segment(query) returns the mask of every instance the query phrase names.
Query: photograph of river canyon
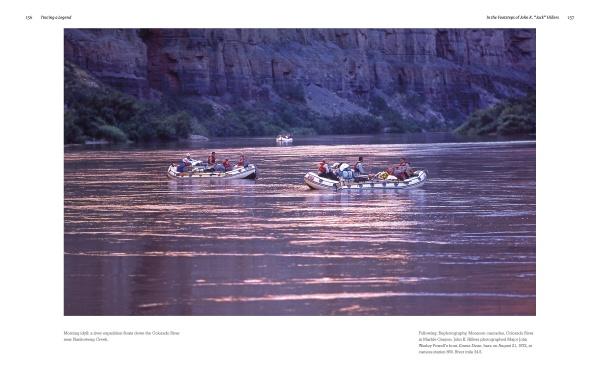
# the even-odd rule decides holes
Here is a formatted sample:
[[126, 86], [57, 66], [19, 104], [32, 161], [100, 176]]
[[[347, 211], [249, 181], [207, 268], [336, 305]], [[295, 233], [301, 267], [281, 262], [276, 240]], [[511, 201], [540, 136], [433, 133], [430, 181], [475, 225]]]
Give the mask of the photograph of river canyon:
[[[68, 29], [64, 29], [64, 316], [165, 315], [270, 315], [535, 316], [536, 310], [536, 29]], [[367, 176], [361, 189], [313, 190], [304, 182], [305, 173], [318, 171], [320, 162], [345, 163], [354, 168], [360, 156]], [[223, 178], [219, 175], [191, 179], [193, 165], [183, 165], [183, 158], [205, 163], [213, 151], [220, 167], [227, 159], [235, 165], [242, 154], [257, 169], [256, 179]], [[413, 169], [426, 171], [427, 179], [419, 187], [402, 189], [371, 189], [369, 184], [392, 174], [387, 186], [403, 187], [402, 177], [393, 179], [393, 169], [405, 158]], [[181, 164], [186, 172], [169, 179], [167, 168]], [[294, 141], [276, 142], [278, 135], [289, 135]]]

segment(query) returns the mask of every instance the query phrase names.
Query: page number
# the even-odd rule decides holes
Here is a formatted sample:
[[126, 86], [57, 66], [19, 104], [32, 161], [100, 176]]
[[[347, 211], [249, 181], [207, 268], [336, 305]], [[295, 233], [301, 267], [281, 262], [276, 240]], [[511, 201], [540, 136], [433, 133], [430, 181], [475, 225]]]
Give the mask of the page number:
[[574, 20], [574, 16], [568, 16], [568, 20]]
[[29, 15], [24, 18], [27, 20], [31, 20], [32, 18], [33, 17]]

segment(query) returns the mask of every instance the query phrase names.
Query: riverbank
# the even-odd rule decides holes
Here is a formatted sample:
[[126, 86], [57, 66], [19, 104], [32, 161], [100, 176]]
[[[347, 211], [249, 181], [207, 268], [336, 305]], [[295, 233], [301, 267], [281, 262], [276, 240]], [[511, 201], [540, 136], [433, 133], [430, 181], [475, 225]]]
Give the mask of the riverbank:
[[179, 148], [192, 150], [203, 149], [207, 150], [216, 148], [229, 147], [243, 148], [252, 147], [293, 147], [313, 145], [331, 145], [329, 146], [359, 144], [363, 145], [376, 144], [417, 144], [491, 142], [524, 141], [535, 141], [535, 135], [510, 135], [506, 136], [490, 135], [470, 136], [449, 132], [427, 132], [423, 133], [410, 133], [406, 134], [386, 133], [363, 135], [336, 135], [314, 136], [294, 136], [294, 143], [282, 145], [275, 142], [275, 137], [215, 137], [206, 141], [190, 139], [176, 141], [121, 144], [107, 144], [85, 145], [75, 144], [65, 145], [65, 149], [79, 150], [83, 149], [96, 150], [146, 150], [153, 149], [157, 150]]
[[526, 96], [518, 98], [514, 98], [502, 101], [491, 107], [473, 112], [462, 125], [454, 131], [458, 134], [471, 136], [492, 135], [508, 136], [513, 135], [531, 135], [535, 136], [536, 128], [536, 95], [532, 93]]

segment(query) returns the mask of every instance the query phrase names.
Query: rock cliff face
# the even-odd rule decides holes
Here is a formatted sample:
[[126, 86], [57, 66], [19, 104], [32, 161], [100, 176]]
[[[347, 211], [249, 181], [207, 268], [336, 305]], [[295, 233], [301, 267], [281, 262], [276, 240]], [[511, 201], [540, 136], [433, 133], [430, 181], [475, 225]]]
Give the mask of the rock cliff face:
[[375, 97], [381, 97], [390, 109], [416, 121], [460, 122], [473, 110], [489, 106], [503, 99], [522, 95], [535, 89], [535, 30], [531, 29], [220, 29], [65, 29], [65, 59], [90, 72], [107, 84], [139, 97], [155, 98], [168, 94], [198, 97], [218, 105], [238, 102], [295, 100], [326, 116], [342, 113], [368, 113]]

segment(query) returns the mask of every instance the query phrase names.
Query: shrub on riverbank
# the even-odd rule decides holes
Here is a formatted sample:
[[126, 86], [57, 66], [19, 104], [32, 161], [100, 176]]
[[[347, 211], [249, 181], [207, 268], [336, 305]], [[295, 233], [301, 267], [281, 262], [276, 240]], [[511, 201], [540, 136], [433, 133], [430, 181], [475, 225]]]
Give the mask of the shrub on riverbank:
[[[305, 102], [303, 86], [281, 86], [279, 94], [287, 100], [277, 102], [263, 101], [248, 103], [235, 103], [215, 105], [206, 98], [163, 95], [160, 100], [142, 100], [126, 94], [104, 84], [80, 68], [66, 62], [64, 68], [65, 76], [64, 143], [82, 143], [88, 140], [105, 140], [111, 142], [144, 142], [178, 140], [188, 138], [191, 134], [222, 137], [237, 136], [274, 136], [281, 133], [289, 133], [298, 135], [359, 134], [377, 133], [384, 130], [390, 132], [414, 132], [428, 129], [425, 125], [405, 118], [397, 112], [393, 111], [381, 97], [373, 97], [369, 114], [344, 114], [333, 117], [326, 117], [311, 110]], [[514, 126], [516, 119], [506, 118], [502, 128], [509, 132]]]
[[[425, 130], [439, 130], [444, 127], [440, 124], [433, 122], [420, 122], [406, 117], [389, 107], [385, 100], [381, 97], [376, 95], [370, 99], [370, 105], [369, 109], [372, 114], [380, 118], [381, 126], [389, 133], [406, 133], [419, 132]], [[416, 94], [409, 97], [415, 106], [423, 103], [424, 98]]]
[[65, 143], [82, 143], [88, 140], [105, 140], [111, 142], [143, 142], [177, 140], [187, 138], [192, 134], [208, 136], [274, 136], [280, 133], [288, 133], [300, 135], [372, 133], [382, 130], [381, 121], [373, 116], [347, 114], [331, 118], [327, 118], [312, 111], [300, 100], [299, 90], [290, 90], [295, 97], [294, 102], [263, 102], [224, 106], [217, 112], [212, 106], [198, 98], [165, 96], [159, 101], [148, 101], [140, 100], [102, 84], [84, 71], [70, 64], [65, 64], [65, 94], [64, 139]]
[[71, 65], [65, 64], [65, 96], [64, 139], [65, 143], [80, 143], [92, 139], [99, 139], [111, 142], [171, 140], [186, 138], [191, 134], [192, 130], [199, 132], [203, 129], [197, 122], [191, 114], [184, 110], [177, 111], [167, 103], [153, 102], [140, 100], [101, 84], [81, 70]]
[[524, 97], [501, 102], [490, 108], [473, 112], [461, 126], [455, 130], [457, 133], [467, 135], [482, 135], [493, 134], [504, 135], [527, 134], [535, 133], [536, 129], [536, 103], [535, 94], [531, 94]]
[[290, 133], [294, 135], [359, 134], [380, 132], [382, 128], [380, 120], [370, 115], [347, 114], [334, 117], [324, 117], [312, 111], [306, 106], [292, 104], [285, 102], [279, 103], [257, 103], [251, 107], [245, 106], [234, 106], [222, 113], [200, 121], [203, 126], [207, 129], [211, 135], [222, 137], [235, 136], [273, 136], [283, 133]]
[[127, 141], [127, 135], [120, 129], [114, 126], [108, 125], [102, 125], [98, 127], [97, 137], [114, 143], [122, 143]]

